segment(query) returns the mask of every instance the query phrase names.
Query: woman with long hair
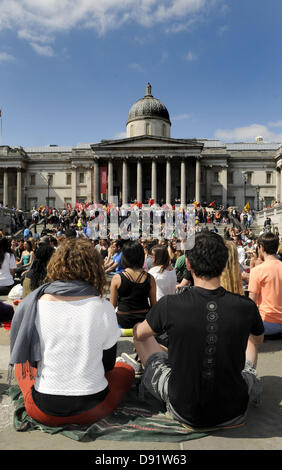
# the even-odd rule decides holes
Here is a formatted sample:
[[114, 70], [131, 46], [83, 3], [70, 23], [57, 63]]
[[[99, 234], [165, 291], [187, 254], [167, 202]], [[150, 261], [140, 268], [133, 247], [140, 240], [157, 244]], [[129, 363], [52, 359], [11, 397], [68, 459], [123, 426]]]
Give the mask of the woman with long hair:
[[117, 407], [132, 384], [135, 376], [134, 369], [127, 364], [116, 361], [116, 346], [120, 333], [114, 309], [111, 303], [104, 298], [105, 278], [102, 258], [89, 239], [68, 238], [62, 243], [52, 256], [47, 267], [46, 282], [26, 296], [16, 309], [12, 324], [10, 339], [11, 354], [10, 359], [11, 367], [16, 363], [15, 374], [23, 395], [27, 414], [38, 422], [50, 426], [60, 426], [66, 424], [90, 424], [110, 414]]
[[224, 287], [228, 291], [232, 292], [237, 294], [244, 295], [242, 279], [241, 272], [238, 255], [238, 251], [236, 245], [233, 241], [225, 240], [225, 244], [228, 249], [228, 259], [225, 267], [221, 275], [221, 280], [220, 278], [221, 286]]
[[0, 239], [0, 295], [7, 295], [13, 287], [14, 283], [14, 275], [16, 267], [16, 261], [14, 253], [12, 252], [10, 248], [8, 239], [5, 236]]
[[52, 255], [54, 254], [55, 250], [50, 244], [41, 244], [35, 252], [34, 259], [32, 266], [26, 274], [24, 278], [23, 285], [23, 294], [22, 299], [32, 291], [44, 283], [44, 280], [46, 276], [47, 269], [47, 265]]
[[157, 301], [165, 295], [174, 294], [176, 291], [177, 277], [175, 269], [171, 265], [171, 260], [169, 254], [168, 249], [166, 245], [158, 245], [153, 247], [152, 252], [153, 265], [149, 272], [155, 279], [156, 285], [156, 293]]
[[23, 245], [24, 247], [23, 251], [21, 255], [21, 258], [19, 262], [17, 262], [17, 266], [15, 272], [16, 275], [20, 275], [20, 276], [25, 272], [29, 270], [32, 265], [34, 257], [34, 252], [32, 242], [29, 240], [25, 240]]

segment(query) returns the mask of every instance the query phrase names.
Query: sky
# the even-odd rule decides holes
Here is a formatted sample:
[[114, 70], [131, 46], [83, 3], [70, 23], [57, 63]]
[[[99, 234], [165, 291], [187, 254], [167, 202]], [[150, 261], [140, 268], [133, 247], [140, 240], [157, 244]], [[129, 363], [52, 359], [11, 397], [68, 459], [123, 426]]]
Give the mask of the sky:
[[0, 107], [2, 111], [0, 141], [2, 145], [26, 147], [52, 145], [75, 146], [81, 143], [99, 142], [103, 139], [120, 139], [126, 137], [126, 123], [131, 106], [146, 94], [146, 83], [151, 83], [153, 96], [157, 98], [167, 107], [171, 121], [171, 138], [219, 139], [225, 142], [252, 142], [260, 135], [268, 142], [282, 142], [282, 0], [38, 0], [0, 0]]

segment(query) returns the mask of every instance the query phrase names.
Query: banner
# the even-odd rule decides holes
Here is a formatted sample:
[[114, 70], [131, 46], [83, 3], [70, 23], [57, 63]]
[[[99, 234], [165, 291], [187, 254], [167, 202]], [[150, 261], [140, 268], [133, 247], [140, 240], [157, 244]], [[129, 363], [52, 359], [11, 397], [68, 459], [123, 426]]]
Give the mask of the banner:
[[107, 168], [106, 166], [104, 167], [100, 167], [100, 191], [102, 194], [106, 194], [107, 192]]
[[250, 207], [249, 201], [244, 207], [244, 211], [247, 212], [249, 211]]

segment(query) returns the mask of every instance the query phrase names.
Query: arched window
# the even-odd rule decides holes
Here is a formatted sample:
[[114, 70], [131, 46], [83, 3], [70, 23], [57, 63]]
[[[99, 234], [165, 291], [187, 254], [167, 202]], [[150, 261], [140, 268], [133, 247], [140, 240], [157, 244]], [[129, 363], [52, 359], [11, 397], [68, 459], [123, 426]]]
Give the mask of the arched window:
[[145, 131], [146, 135], [151, 135], [151, 124], [150, 123], [146, 123], [146, 133]]
[[134, 135], [134, 127], [132, 123], [130, 126], [130, 137], [133, 137]]

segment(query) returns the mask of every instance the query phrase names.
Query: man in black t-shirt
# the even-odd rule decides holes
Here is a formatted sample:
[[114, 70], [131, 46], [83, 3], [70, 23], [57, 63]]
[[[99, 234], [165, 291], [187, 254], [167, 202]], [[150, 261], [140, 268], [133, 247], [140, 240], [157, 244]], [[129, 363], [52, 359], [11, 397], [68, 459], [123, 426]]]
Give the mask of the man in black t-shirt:
[[[246, 297], [228, 292], [220, 286], [220, 276], [228, 259], [228, 251], [222, 238], [218, 234], [210, 232], [197, 233], [194, 248], [186, 253], [187, 270], [191, 270], [195, 285], [181, 294], [164, 296], [149, 312], [144, 322], [137, 324], [134, 328], [134, 342], [137, 353], [145, 368], [142, 380], [145, 387], [156, 397], [166, 403], [167, 409], [175, 419], [198, 429], [236, 425], [244, 423], [249, 401], [257, 401], [260, 394], [260, 383], [254, 366], [245, 355], [248, 341], [259, 344], [263, 341], [264, 327], [258, 310], [254, 302]], [[165, 333], [168, 335], [168, 353], [164, 352], [153, 336]]]

